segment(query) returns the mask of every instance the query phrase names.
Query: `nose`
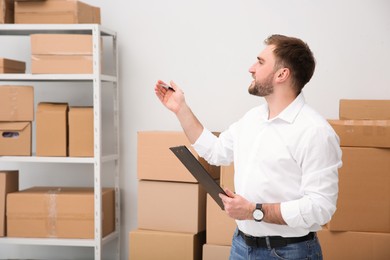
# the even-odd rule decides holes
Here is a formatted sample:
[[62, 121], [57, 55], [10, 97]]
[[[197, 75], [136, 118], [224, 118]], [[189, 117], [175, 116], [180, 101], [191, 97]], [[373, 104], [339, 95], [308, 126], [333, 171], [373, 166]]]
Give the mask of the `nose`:
[[248, 71], [251, 73], [254, 73], [255, 71], [255, 67], [256, 63], [255, 63], [251, 66], [250, 67]]

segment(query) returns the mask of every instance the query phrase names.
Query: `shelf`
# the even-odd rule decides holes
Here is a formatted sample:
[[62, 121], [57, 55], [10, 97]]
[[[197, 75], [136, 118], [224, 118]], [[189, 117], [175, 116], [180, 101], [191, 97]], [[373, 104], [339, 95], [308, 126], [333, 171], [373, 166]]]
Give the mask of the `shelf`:
[[[87, 164], [91, 164], [95, 163], [95, 158], [91, 157], [51, 157], [29, 156], [0, 156], [0, 162], [15, 162], [36, 163], [72, 163]], [[118, 160], [119, 156], [115, 154], [111, 154], [113, 155], [108, 155], [102, 156], [101, 161], [104, 162], [108, 162]]]
[[[2, 237], [0, 240], [0, 244], [19, 245], [31, 245], [54, 246], [66, 246], [89, 247], [95, 247], [95, 239], [71, 239], [49, 238], [18, 238], [6, 237]], [[102, 245], [106, 244], [115, 239], [119, 236], [119, 232], [113, 232], [102, 239]]]
[[[39, 81], [43, 82], [46, 81], [92, 81], [96, 78], [94, 74], [0, 74], [0, 81]], [[114, 76], [106, 75], [100, 75], [100, 77], [101, 81], [106, 82], [116, 82], [117, 80], [118, 79]]]
[[92, 34], [92, 30], [100, 30], [101, 36], [116, 36], [116, 32], [115, 32], [97, 24], [0, 24], [0, 36], [12, 36], [14, 35], [19, 36], [44, 33], [45, 34], [50, 33], [54, 34], [55, 33], [60, 33], [83, 34]]
[[[94, 238], [88, 239], [39, 238], [24, 238], [0, 237], [0, 245], [19, 245], [52, 246], [87, 247], [94, 248], [94, 260], [102, 260], [103, 246], [111, 241], [117, 241], [116, 259], [120, 260], [120, 204], [120, 195], [119, 178], [120, 174], [119, 167], [119, 127], [118, 56], [117, 33], [97, 24], [0, 24], [0, 37], [28, 37], [32, 34], [78, 34], [91, 35], [93, 50], [93, 73], [89, 74], [34, 74], [28, 73], [18, 74], [0, 74], [0, 82], [65, 82], [86, 83], [93, 86], [92, 91], [94, 111], [93, 115], [94, 129], [94, 157], [43, 157], [34, 155], [30, 156], [0, 156], [0, 166], [9, 163], [22, 164], [39, 163], [43, 165], [48, 163], [59, 164], [87, 164], [93, 167], [94, 207]], [[110, 167], [114, 167], [114, 173], [103, 177], [113, 177], [115, 188], [115, 231], [101, 239], [103, 216], [101, 190], [104, 185], [102, 177], [106, 173], [112, 173]], [[103, 89], [107, 85], [112, 85], [112, 100], [109, 104], [112, 108], [114, 130], [112, 132], [115, 136], [116, 141], [115, 150], [103, 149], [102, 138], [103, 129], [102, 114], [105, 93]], [[104, 52], [104, 55], [110, 55], [113, 64], [109, 64], [113, 71], [106, 74], [100, 74], [103, 63], [101, 57], [102, 37], [113, 42], [107, 48], [108, 52]], [[111, 163], [114, 165], [104, 165], [104, 163]], [[67, 165], [59, 165], [63, 167]], [[35, 133], [33, 132], [32, 139]]]

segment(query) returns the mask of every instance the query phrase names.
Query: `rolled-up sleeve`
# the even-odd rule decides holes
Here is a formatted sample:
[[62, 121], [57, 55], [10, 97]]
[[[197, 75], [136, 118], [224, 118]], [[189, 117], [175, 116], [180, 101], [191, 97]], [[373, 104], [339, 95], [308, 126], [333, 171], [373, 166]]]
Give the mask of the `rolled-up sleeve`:
[[311, 131], [305, 137], [304, 144], [299, 150], [297, 155], [298, 161], [302, 170], [302, 180], [300, 190], [302, 197], [298, 199], [281, 203], [281, 213], [283, 218], [288, 225], [293, 228], [297, 227], [308, 228], [315, 224], [324, 225], [330, 220], [336, 209], [338, 194], [338, 169], [342, 166], [341, 155], [341, 151], [338, 137], [331, 129], [325, 128], [321, 128]]

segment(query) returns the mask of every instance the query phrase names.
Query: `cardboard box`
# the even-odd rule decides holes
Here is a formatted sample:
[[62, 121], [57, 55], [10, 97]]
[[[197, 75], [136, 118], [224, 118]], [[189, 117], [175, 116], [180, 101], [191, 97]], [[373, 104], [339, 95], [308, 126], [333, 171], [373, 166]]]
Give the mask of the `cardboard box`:
[[390, 259], [390, 233], [352, 232], [333, 232], [325, 229], [317, 232], [322, 249], [323, 259], [338, 260], [344, 260], [348, 259], [361, 260], [373, 259], [378, 260], [386, 260]]
[[6, 236], [6, 198], [8, 193], [14, 192], [18, 191], [19, 185], [19, 178], [18, 171], [0, 171], [0, 237], [2, 237]]
[[93, 107], [70, 107], [68, 116], [69, 124], [69, 156], [74, 157], [94, 157], [94, 126]]
[[203, 247], [203, 256], [202, 260], [229, 260], [231, 248], [231, 246], [224, 246], [208, 244], [204, 244]]
[[68, 135], [67, 126], [68, 104], [64, 103], [48, 103], [42, 102], [38, 104], [36, 119], [36, 156], [67, 156], [68, 146]]
[[232, 240], [234, 232], [237, 226], [235, 220], [229, 217], [218, 205], [212, 198], [210, 195], [207, 195], [207, 199], [206, 222], [206, 240], [207, 244], [220, 245], [224, 245], [229, 246], [232, 244]]
[[347, 147], [342, 147], [343, 158], [343, 166], [339, 171], [339, 194], [336, 212], [327, 226], [332, 231], [356, 231], [379, 232], [386, 232], [390, 233], [390, 155], [390, 149], [365, 148]]
[[129, 260], [152, 260], [156, 259], [161, 260], [202, 260], [202, 246], [205, 240], [205, 231], [197, 234], [181, 233], [167, 232], [144, 230], [139, 229], [129, 232]]
[[339, 107], [339, 118], [343, 120], [390, 120], [390, 100], [349, 100], [341, 99]]
[[32, 86], [1, 85], [0, 88], [0, 121], [34, 121], [34, 90]]
[[[94, 188], [47, 187], [36, 187], [18, 192], [8, 194], [7, 201], [7, 224], [9, 237], [62, 238], [94, 238]], [[114, 194], [114, 189], [105, 187], [102, 191], [102, 233], [104, 237], [114, 231], [115, 227]]]
[[25, 62], [21, 61], [13, 60], [12, 59], [0, 58], [0, 73], [25, 73], [25, 71], [26, 67]]
[[93, 73], [93, 48], [92, 37], [91, 35], [69, 34], [35, 34], [31, 36], [31, 48], [32, 54], [31, 59], [31, 69], [33, 74], [86, 74]]
[[221, 166], [221, 167], [220, 186], [224, 189], [227, 188], [231, 191], [235, 192], [234, 181], [234, 164], [232, 163], [231, 165], [227, 166]]
[[30, 36], [31, 46], [31, 53], [41, 55], [93, 55], [92, 35], [72, 34], [33, 34]]
[[31, 156], [32, 152], [31, 143], [31, 137], [32, 133], [31, 126], [31, 122], [0, 122], [0, 156]]
[[58, 56], [42, 55], [32, 55], [32, 74], [89, 74], [93, 73], [93, 60], [92, 56], [64, 56], [56, 55]]
[[183, 132], [155, 131], [148, 132], [138, 132], [138, 179], [151, 180], [171, 181], [197, 183], [197, 180], [192, 175], [172, 152], [169, 148], [175, 146], [186, 145], [190, 150], [198, 159], [203, 166], [215, 179], [219, 179], [220, 175], [220, 167], [213, 166], [209, 165], [206, 161], [198, 156]]
[[138, 228], [159, 231], [183, 232], [196, 234], [206, 229], [206, 194], [204, 190], [199, 184], [172, 182], [148, 181], [139, 181], [138, 190]]
[[14, 23], [14, 0], [0, 0], [0, 24], [13, 23]]
[[328, 120], [331, 125], [334, 129], [337, 134], [340, 138], [340, 146], [365, 147], [375, 147], [390, 148], [390, 120]]
[[92, 6], [82, 2], [78, 1], [66, 0], [68, 1], [40, 1], [26, 2], [24, 1], [15, 3], [15, 23], [18, 24], [82, 24], [86, 23], [91, 24], [101, 24], [100, 8]]

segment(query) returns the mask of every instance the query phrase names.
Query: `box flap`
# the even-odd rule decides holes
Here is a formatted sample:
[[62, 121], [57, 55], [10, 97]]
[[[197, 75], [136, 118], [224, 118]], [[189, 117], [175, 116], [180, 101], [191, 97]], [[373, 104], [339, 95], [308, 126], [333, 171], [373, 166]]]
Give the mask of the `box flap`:
[[37, 112], [43, 112], [41, 111], [48, 112], [60, 112], [67, 111], [68, 107], [68, 104], [66, 103], [56, 103], [42, 102], [40, 103], [39, 103], [37, 108]]
[[336, 125], [345, 126], [365, 126], [370, 127], [374, 126], [383, 127], [390, 127], [390, 120], [328, 120], [328, 121], [331, 125], [338, 126]]
[[31, 122], [0, 122], [0, 131], [17, 131], [19, 132], [24, 130], [30, 123]]
[[81, 107], [80, 105], [80, 107], [76, 106], [73, 106], [69, 108], [69, 114], [76, 114], [74, 115], [80, 114], [84, 114], [82, 115], [93, 113], [93, 107], [91, 106], [85, 106]]
[[37, 13], [58, 12], [75, 12], [77, 11], [76, 6], [77, 8], [77, 0], [67, 0], [65, 1], [16, 1], [15, 4], [15, 13]]

